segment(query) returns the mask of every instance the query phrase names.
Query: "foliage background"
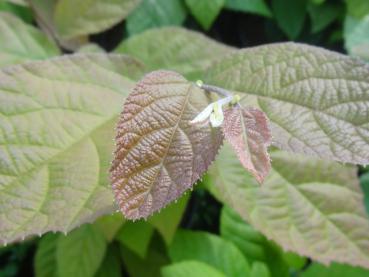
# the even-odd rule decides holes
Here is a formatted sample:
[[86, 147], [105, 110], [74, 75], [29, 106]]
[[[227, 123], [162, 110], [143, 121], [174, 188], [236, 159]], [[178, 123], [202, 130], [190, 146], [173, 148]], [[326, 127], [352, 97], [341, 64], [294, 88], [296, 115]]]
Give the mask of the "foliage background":
[[[125, 222], [119, 213], [101, 218], [94, 224], [84, 225], [68, 234], [50, 233], [39, 238], [30, 238], [25, 241], [0, 248], [0, 276], [161, 276], [184, 276], [189, 274], [199, 276], [369, 276], [369, 271], [361, 268], [334, 263], [328, 267], [293, 253], [284, 251], [246, 223], [230, 208], [218, 201], [209, 190], [212, 180], [204, 178], [192, 193], [147, 221]], [[129, 53], [145, 60], [143, 53], [123, 42], [150, 29], [165, 26], [182, 26], [188, 29], [201, 32], [207, 36], [227, 45], [240, 48], [291, 40], [319, 46], [358, 57], [365, 60], [369, 59], [369, 2], [364, 0], [268, 0], [143, 0], [139, 3], [127, 3], [125, 9], [116, 11], [120, 14], [127, 12], [126, 18], [91, 27], [75, 20], [83, 7], [83, 1], [65, 1], [55, 13], [56, 30], [52, 31], [62, 49], [53, 42], [36, 34], [38, 41], [46, 50], [22, 49], [33, 56], [27, 56], [25, 60], [37, 60], [75, 51], [86, 52], [114, 51], [120, 53]], [[10, 15], [27, 24], [37, 26], [35, 14], [31, 10], [32, 2], [0, 0], [0, 29], [5, 35], [3, 19]], [[7, 44], [0, 40], [0, 66], [23, 62], [22, 55], [7, 57]], [[361, 167], [359, 171], [361, 185], [365, 194], [365, 205], [369, 211], [369, 171]], [[29, 31], [29, 27], [16, 29], [15, 34], [20, 36]], [[176, 29], [169, 29], [168, 36], [175, 36]], [[190, 77], [195, 80], [198, 74], [191, 72]], [[209, 55], [221, 55], [216, 52], [211, 49]], [[69, 26], [64, 22], [76, 22]]]

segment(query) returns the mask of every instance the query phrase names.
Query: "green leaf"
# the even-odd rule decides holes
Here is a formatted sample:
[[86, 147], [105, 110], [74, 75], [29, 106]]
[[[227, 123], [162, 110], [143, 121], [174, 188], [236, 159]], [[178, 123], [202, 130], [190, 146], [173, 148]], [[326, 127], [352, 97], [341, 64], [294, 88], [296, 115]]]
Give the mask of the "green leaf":
[[205, 263], [196, 261], [185, 261], [183, 262], [175, 263], [171, 265], [163, 267], [161, 272], [163, 277], [189, 277], [187, 276], [196, 277], [227, 277], [223, 273]]
[[[232, 242], [241, 250], [244, 255], [252, 264], [252, 271], [258, 272], [259, 270], [265, 274], [264, 263], [271, 269], [271, 276], [277, 277], [278, 276], [289, 276], [288, 271], [289, 270], [288, 266], [284, 260], [283, 254], [281, 250], [271, 242], [267, 240], [264, 236], [247, 223], [233, 210], [226, 206], [222, 210], [221, 214], [220, 231], [222, 237]], [[254, 269], [255, 262], [257, 264]]]
[[[250, 274], [251, 277], [268, 277], [272, 276], [268, 268], [264, 263], [258, 262], [254, 262], [252, 265], [251, 271]], [[277, 272], [279, 271], [277, 268]]]
[[39, 60], [48, 58], [59, 54], [59, 50], [56, 45], [52, 42], [40, 31], [32, 26], [25, 23], [20, 19], [13, 15], [4, 12], [0, 12], [0, 68], [9, 65], [26, 62], [32, 60]]
[[201, 25], [205, 30], [208, 30], [211, 26], [223, 7], [225, 3], [225, 0], [204, 0], [200, 1], [196, 0], [184, 0], [187, 5], [191, 13]]
[[83, 225], [83, 226], [73, 231], [66, 236], [60, 236], [57, 243], [56, 259], [57, 261], [57, 272], [59, 277], [68, 277], [72, 276], [77, 277], [89, 277], [94, 276], [103, 261], [107, 245], [104, 235], [94, 225]]
[[121, 271], [121, 266], [119, 248], [115, 247], [115, 245], [110, 245], [112, 246], [109, 246], [106, 252], [106, 254], [102, 263], [96, 274], [93, 276], [98, 277], [120, 277], [122, 276]]
[[56, 257], [57, 241], [58, 243], [59, 234], [50, 234], [45, 235], [40, 241], [35, 255], [35, 260], [34, 264], [35, 272], [36, 277], [57, 277], [58, 275], [56, 271], [57, 264]]
[[125, 221], [121, 213], [114, 213], [114, 214], [101, 217], [94, 223], [95, 226], [100, 229], [100, 231], [104, 234], [107, 241], [110, 242], [113, 240], [117, 233], [121, 228]]
[[32, 24], [33, 18], [32, 12], [31, 11], [28, 7], [21, 5], [10, 2], [12, 1], [0, 0], [0, 11], [3, 11], [11, 13], [16, 16], [23, 20], [23, 21], [27, 23]]
[[89, 43], [89, 44], [84, 45], [78, 49], [78, 53], [105, 53], [105, 50], [102, 48], [97, 44], [93, 43]]
[[173, 262], [179, 262], [193, 260], [203, 262], [215, 268], [227, 276], [248, 276], [250, 269], [246, 260], [235, 245], [217, 236], [205, 232], [178, 230], [173, 241], [169, 248], [169, 256]]
[[177, 203], [169, 205], [159, 213], [156, 214], [149, 218], [148, 222], [154, 226], [162, 236], [166, 244], [169, 245], [173, 238], [182, 218], [182, 216], [185, 211], [189, 198], [189, 193], [180, 198]]
[[126, 222], [116, 236], [116, 239], [121, 243], [140, 257], [144, 259], [146, 256], [147, 252], [154, 230], [152, 226], [145, 221], [140, 221], [136, 222]]
[[366, 210], [366, 211], [369, 216], [369, 172], [366, 173], [360, 176], [360, 181], [361, 187], [363, 191], [364, 195], [364, 203]]
[[265, 2], [265, 0], [226, 0], [225, 8], [232, 10], [245, 12], [248, 13], [253, 13], [264, 16], [268, 17], [272, 17], [272, 14], [269, 7], [268, 6]]
[[[221, 131], [208, 125], [199, 126], [189, 123], [211, 102], [211, 97], [197, 86], [176, 72], [160, 70], [149, 73], [138, 82], [127, 99], [117, 125], [116, 146], [110, 171], [113, 190], [120, 209], [127, 219], [134, 219], [147, 218], [181, 196], [194, 185], [207, 170], [210, 164], [215, 158], [223, 139]], [[135, 124], [138, 122], [145, 122], [145, 124]]]
[[142, 0], [142, 2], [134, 12], [128, 16], [127, 21], [127, 29], [129, 34], [132, 35], [139, 33], [147, 29], [164, 26], [177, 26], [181, 25], [184, 21], [186, 17], [186, 10], [184, 5], [181, 0], [173, 0], [169, 1], [165, 0]]
[[288, 37], [289, 39], [293, 40], [297, 38], [301, 32], [304, 24], [306, 12], [306, 8], [307, 0], [272, 0], [272, 7], [274, 16], [279, 26], [284, 32]]
[[303, 277], [325, 277], [329, 276], [336, 277], [365, 277], [369, 275], [369, 270], [364, 269], [359, 267], [355, 267], [347, 265], [335, 263], [333, 263], [328, 266], [316, 263], [313, 263], [306, 271], [302, 272], [300, 276]]
[[346, 0], [348, 15], [350, 15], [357, 18], [361, 18], [369, 14], [369, 1], [365, 0]]
[[257, 184], [240, 165], [227, 145], [220, 153], [211, 172], [214, 186], [216, 186], [226, 203], [233, 207], [241, 216], [270, 239], [280, 244], [283, 248], [325, 263], [336, 261], [369, 267], [369, 235], [367, 231], [369, 227], [369, 222], [362, 203], [362, 193], [356, 178], [356, 168], [342, 165], [337, 163], [296, 155], [291, 155], [284, 152], [273, 152], [271, 156], [273, 170], [262, 186]]
[[145, 31], [144, 33], [134, 36], [124, 41], [116, 48], [115, 52], [129, 55], [138, 58], [148, 66], [148, 70], [168, 69], [176, 71], [188, 78], [194, 80], [201, 78], [204, 71], [216, 59], [234, 50], [234, 49], [210, 39], [200, 33], [187, 30], [183, 28], [175, 27], [166, 27]]
[[135, 60], [124, 56], [100, 54], [88, 54], [61, 57], [47, 61], [30, 63], [22, 66], [16, 66], [0, 71], [0, 114], [0, 165], [0, 241], [4, 243], [17, 240], [29, 235], [40, 234], [50, 231], [61, 231], [66, 232], [85, 222], [90, 222], [102, 215], [116, 210], [108, 176], [108, 169], [112, 158], [114, 130], [118, 116], [125, 98], [134, 85], [133, 79], [142, 74], [143, 67]]
[[325, 28], [337, 19], [343, 11], [342, 6], [338, 3], [325, 3], [320, 5], [316, 5], [312, 4], [308, 5], [308, 11], [311, 19], [312, 25], [312, 32], [314, 33], [322, 31]]
[[61, 0], [57, 2], [55, 10], [55, 22], [57, 30], [63, 39], [70, 39], [82, 35], [98, 33], [109, 28], [122, 20], [139, 4], [140, 0], [107, 0], [103, 1], [97, 0]]
[[279, 148], [293, 152], [309, 154], [323, 158], [352, 163], [365, 164], [369, 163], [369, 96], [368, 92], [369, 82], [369, 66], [355, 59], [320, 48], [301, 44], [289, 43], [281, 43], [240, 50], [214, 63], [208, 71], [207, 83], [220, 86], [235, 91], [244, 93], [244, 98], [240, 101], [245, 105], [252, 105], [258, 107], [264, 111], [270, 120], [274, 144]]
[[345, 17], [344, 28], [345, 47], [350, 55], [362, 58], [369, 61], [369, 20], [369, 15], [361, 19], [357, 19], [353, 17], [349, 16]]

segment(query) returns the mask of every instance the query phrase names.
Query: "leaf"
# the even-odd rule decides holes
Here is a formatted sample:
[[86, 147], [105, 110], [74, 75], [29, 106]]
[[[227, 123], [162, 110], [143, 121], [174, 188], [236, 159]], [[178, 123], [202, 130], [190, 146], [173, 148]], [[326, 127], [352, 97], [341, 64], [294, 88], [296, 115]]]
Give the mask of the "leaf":
[[283, 32], [287, 35], [289, 39], [293, 40], [297, 38], [301, 32], [304, 24], [306, 12], [306, 6], [307, 0], [272, 0], [272, 6], [273, 14], [279, 26]]
[[225, 8], [232, 10], [246, 12], [253, 13], [264, 16], [268, 17], [272, 17], [272, 13], [271, 13], [270, 9], [264, 0], [226, 0]]
[[338, 3], [325, 3], [320, 5], [316, 5], [312, 4], [308, 5], [308, 11], [311, 19], [312, 25], [312, 32], [314, 33], [322, 31], [325, 28], [333, 22], [340, 16], [343, 11], [343, 10], [342, 6]]
[[99, 33], [109, 28], [125, 18], [140, 2], [140, 0], [107, 0], [103, 1], [97, 0], [59, 0], [56, 5], [54, 17], [57, 30], [63, 39], [70, 39], [82, 35]]
[[269, 267], [271, 272], [270, 276], [278, 277], [289, 276], [289, 268], [284, 259], [284, 254], [278, 247], [268, 240], [259, 232], [246, 222], [233, 210], [227, 206], [224, 206], [221, 213], [220, 224], [220, 232], [222, 237], [234, 243], [251, 264], [252, 271], [258, 272], [258, 271], [266, 273]]
[[358, 18], [361, 18], [369, 14], [369, 2], [366, 0], [345, 0], [347, 5], [347, 9], [348, 15]]
[[364, 203], [366, 210], [366, 211], [369, 216], [369, 172], [366, 173], [360, 176], [360, 183], [364, 196]]
[[110, 242], [113, 240], [120, 229], [125, 222], [125, 220], [121, 214], [122, 213], [114, 213], [114, 214], [102, 216], [93, 224], [104, 234], [107, 241]]
[[137, 58], [144, 62], [147, 66], [149, 70], [168, 69], [176, 71], [188, 78], [194, 80], [201, 78], [204, 71], [216, 59], [234, 50], [234, 49], [210, 39], [200, 33], [187, 30], [183, 28], [175, 27], [164, 27], [162, 28], [149, 30], [123, 41], [115, 50], [115, 52], [129, 55]]
[[68, 277], [72, 276], [79, 277], [87, 277], [94, 276], [103, 260], [107, 246], [104, 236], [99, 230], [92, 225], [83, 225], [83, 226], [75, 230], [66, 236], [60, 236], [57, 243], [57, 250], [56, 254], [57, 264], [58, 277]]
[[126, 218], [131, 219], [145, 218], [164, 207], [169, 203], [177, 199], [199, 179], [213, 160], [222, 142], [222, 136], [220, 131], [209, 126], [195, 126], [189, 122], [208, 105], [210, 100], [206, 94], [194, 84], [189, 82], [177, 73], [169, 71], [155, 71], [145, 76], [136, 86], [126, 101], [117, 128], [115, 156], [111, 168], [111, 177], [113, 189], [120, 208]]
[[248, 276], [250, 270], [247, 262], [240, 251], [231, 243], [217, 236], [204, 232], [196, 231], [178, 230], [173, 241], [169, 248], [169, 255], [173, 263], [191, 260], [194, 260], [205, 263], [215, 268], [227, 276]]
[[119, 248], [115, 247], [115, 245], [110, 245], [112, 246], [109, 246], [106, 252], [106, 254], [102, 263], [96, 274], [93, 276], [98, 277], [120, 277], [122, 276], [121, 271], [121, 266]]
[[356, 168], [346, 166], [332, 162], [296, 155], [290, 155], [284, 152], [271, 153], [273, 169], [262, 187], [258, 186], [248, 173], [240, 166], [235, 156], [227, 145], [220, 153], [215, 164], [210, 173], [214, 184], [225, 202], [232, 207], [246, 220], [270, 239], [274, 240], [285, 249], [324, 263], [334, 261], [369, 267], [369, 235], [367, 231], [369, 227], [369, 222], [362, 203], [362, 193], [356, 178]]
[[144, 259], [146, 256], [149, 245], [153, 235], [154, 230], [151, 225], [144, 221], [139, 221], [137, 222], [127, 222], [121, 229], [117, 234], [116, 239], [130, 250], [136, 254], [141, 258]]
[[152, 216], [148, 221], [152, 225], [155, 227], [162, 236], [166, 244], [169, 245], [173, 238], [184, 213], [189, 199], [189, 194], [188, 194], [179, 199], [177, 203], [169, 205], [159, 213]]
[[0, 12], [0, 67], [4, 67], [12, 64], [23, 63], [28, 61], [46, 59], [59, 54], [59, 50], [56, 45], [49, 40], [45, 35], [35, 28], [33, 26], [25, 24], [22, 20], [8, 13]]
[[273, 142], [276, 146], [284, 150], [312, 155], [327, 159], [333, 159], [338, 161], [362, 164], [369, 164], [369, 97], [369, 66], [355, 59], [316, 47], [292, 43], [282, 43], [245, 49], [227, 56], [213, 64], [208, 71], [206, 82], [235, 91], [245, 93], [241, 103], [258, 107], [265, 112], [271, 123]]
[[268, 120], [263, 112], [254, 108], [247, 108], [235, 107], [224, 111], [224, 122], [222, 128], [225, 138], [233, 148], [241, 163], [255, 178], [259, 183], [263, 183], [270, 170], [270, 159], [267, 150], [271, 143], [271, 135]]
[[46, 235], [40, 240], [35, 256], [34, 269], [35, 267], [35, 277], [58, 277], [56, 270], [57, 265], [56, 256], [56, 251], [59, 234], [50, 234], [52, 233]]
[[102, 48], [97, 44], [93, 43], [90, 43], [83, 46], [78, 49], [78, 53], [105, 53], [105, 50]]
[[360, 20], [350, 16], [346, 16], [344, 23], [344, 29], [345, 47], [350, 55], [363, 58], [369, 61], [369, 52], [368, 48], [369, 44], [369, 15]]
[[163, 277], [185, 277], [189, 276], [194, 277], [223, 277], [227, 276], [213, 267], [206, 264], [206, 263], [195, 261], [186, 261], [182, 262], [176, 263], [163, 267], [161, 271]]
[[251, 277], [270, 277], [271, 275], [267, 266], [263, 263], [259, 262], [254, 262], [256, 263], [253, 263], [250, 274]]
[[0, 11], [2, 11], [10, 13], [16, 16], [24, 21], [25, 23], [32, 24], [33, 18], [33, 16], [31, 10], [27, 7], [26, 6], [17, 4], [10, 1], [2, 0], [0, 0]]
[[132, 80], [142, 73], [142, 65], [135, 60], [120, 55], [89, 54], [83, 55], [65, 56], [48, 61], [31, 63], [0, 70], [0, 142], [0, 231], [0, 242], [4, 243], [19, 240], [26, 236], [53, 231], [61, 231], [66, 232], [85, 222], [90, 222], [102, 215], [116, 210], [108, 176], [109, 163], [112, 159], [114, 128], [122, 103], [134, 84]]
[[142, 32], [142, 31], [156, 27], [169, 26], [177, 26], [182, 25], [186, 17], [186, 10], [184, 5], [181, 0], [173, 0], [169, 1], [165, 0], [142, 0], [141, 4], [135, 9], [133, 13], [128, 16], [127, 21], [127, 30], [130, 36]]
[[214, 21], [217, 17], [222, 9], [225, 3], [225, 0], [205, 0], [201, 1], [195, 0], [185, 0], [185, 2], [189, 9], [191, 13], [205, 30], [209, 30]]
[[324, 277], [328, 276], [341, 277], [363, 277], [368, 276], [369, 272], [368, 270], [359, 267], [355, 267], [347, 265], [335, 263], [333, 263], [327, 267], [328, 266], [321, 265], [323, 264], [314, 263], [305, 271], [301, 273], [301, 277]]

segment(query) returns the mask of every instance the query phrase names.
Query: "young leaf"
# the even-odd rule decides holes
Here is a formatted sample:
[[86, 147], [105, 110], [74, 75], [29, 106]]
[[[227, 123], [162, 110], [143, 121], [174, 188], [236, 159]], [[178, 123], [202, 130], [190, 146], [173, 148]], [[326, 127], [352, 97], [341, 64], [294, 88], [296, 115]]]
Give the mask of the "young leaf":
[[14, 64], [21, 63], [32, 60], [39, 60], [48, 58], [60, 54], [59, 50], [55, 44], [51, 41], [40, 31], [32, 26], [25, 23], [20, 19], [8, 13], [0, 12], [0, 67], [3, 67]]
[[187, 78], [194, 80], [200, 79], [205, 69], [216, 59], [236, 49], [234, 49], [210, 39], [200, 33], [177, 27], [162, 27], [164, 28], [152, 29], [123, 41], [115, 50], [115, 52], [130, 55], [139, 59], [147, 65], [149, 70], [168, 69], [173, 70], [183, 75]]
[[58, 32], [63, 39], [70, 39], [82, 35], [98, 33], [109, 28], [125, 18], [135, 7], [139, 4], [140, 0], [107, 0], [103, 1], [99, 0], [59, 0], [56, 5], [55, 10], [55, 22]]
[[35, 260], [34, 264], [35, 272], [36, 277], [58, 277], [56, 270], [57, 265], [56, 256], [56, 251], [59, 234], [53, 234], [49, 233], [42, 238], [38, 244], [37, 250], [35, 256]]
[[197, 181], [215, 158], [222, 141], [222, 136], [220, 131], [207, 125], [201, 126], [195, 126], [189, 122], [209, 104], [209, 97], [199, 88], [194, 84], [189, 82], [177, 73], [169, 71], [155, 71], [145, 76], [136, 86], [125, 103], [117, 128], [115, 157], [112, 163], [111, 172], [111, 178], [116, 199], [124, 215], [129, 219], [146, 218], [179, 197]]
[[195, 0], [185, 0], [185, 2], [189, 8], [192, 14], [205, 30], [208, 30], [211, 26], [223, 7], [224, 3], [225, 5], [225, 0], [205, 0], [201, 1]]
[[117, 55], [90, 54], [84, 55], [65, 56], [48, 61], [30, 63], [0, 70], [0, 111], [1, 115], [0, 120], [0, 165], [0, 242], [4, 243], [21, 239], [28, 235], [44, 233], [48, 231], [68, 231], [83, 223], [92, 221], [102, 214], [109, 213], [116, 209], [107, 174], [113, 151], [114, 126], [120, 111], [122, 103], [134, 84], [133, 79], [142, 74], [142, 66], [133, 59]]
[[215, 268], [205, 263], [196, 261], [185, 261], [176, 263], [163, 267], [161, 271], [163, 277], [189, 277], [187, 276], [196, 277], [226, 277], [226, 275], [219, 271]]
[[362, 194], [356, 176], [356, 168], [335, 163], [282, 152], [271, 153], [273, 170], [265, 181], [263, 186], [258, 186], [251, 176], [240, 165], [228, 145], [222, 149], [210, 174], [214, 184], [225, 202], [231, 206], [247, 221], [269, 238], [280, 244], [283, 248], [324, 263], [334, 261], [358, 265], [369, 268], [369, 232], [368, 234], [369, 220], [366, 215], [362, 199]]
[[169, 255], [172, 261], [177, 263], [183, 261], [194, 260], [205, 263], [215, 268], [227, 276], [248, 276], [250, 269], [247, 261], [239, 250], [231, 243], [218, 236], [209, 233], [196, 231], [178, 230], [169, 249]]
[[296, 39], [302, 30], [304, 24], [306, 13], [306, 8], [307, 0], [272, 0], [272, 4], [273, 14], [280, 28], [284, 31], [288, 38], [292, 40]]
[[56, 254], [57, 264], [57, 272], [59, 277], [68, 277], [72, 276], [81, 277], [92, 277], [97, 271], [103, 261], [107, 245], [104, 236], [97, 228], [92, 225], [83, 225], [83, 226], [75, 230], [66, 236], [60, 236], [57, 243], [57, 250]]
[[241, 103], [258, 107], [264, 111], [271, 122], [273, 141], [277, 147], [293, 152], [309, 154], [323, 158], [353, 163], [365, 164], [369, 163], [369, 65], [352, 58], [316, 47], [292, 43], [282, 43], [241, 50], [225, 57], [214, 64], [208, 71], [206, 82], [215, 85], [239, 92], [243, 92], [245, 96]]
[[142, 32], [142, 31], [156, 27], [167, 26], [177, 26], [181, 25], [184, 21], [186, 17], [186, 10], [184, 5], [181, 0], [173, 0], [169, 1], [165, 0], [142, 0], [142, 3], [138, 7], [132, 14], [128, 16], [127, 21], [127, 30], [130, 35], [133, 35]]
[[272, 14], [269, 7], [268, 6], [265, 2], [265, 0], [226, 0], [225, 8], [233, 10], [238, 11], [253, 13], [264, 16], [268, 17], [272, 17]]
[[224, 121], [222, 129], [226, 140], [231, 144], [237, 155], [241, 163], [256, 179], [261, 184], [270, 171], [270, 159], [267, 150], [271, 143], [271, 135], [268, 120], [263, 112], [254, 108], [245, 108], [235, 107], [224, 111]]

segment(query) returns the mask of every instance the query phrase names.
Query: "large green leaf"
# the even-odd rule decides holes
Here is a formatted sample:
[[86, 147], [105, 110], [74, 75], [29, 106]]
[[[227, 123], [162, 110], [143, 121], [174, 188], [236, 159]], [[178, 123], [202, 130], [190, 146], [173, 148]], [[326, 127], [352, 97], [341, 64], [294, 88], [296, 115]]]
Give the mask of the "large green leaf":
[[58, 234], [53, 234], [51, 233], [44, 236], [39, 243], [38, 247], [36, 252], [34, 265], [36, 277], [58, 277], [56, 269], [57, 265], [56, 256], [56, 252], [58, 239], [60, 235]]
[[185, 0], [185, 2], [189, 8], [192, 14], [205, 30], [209, 29], [216, 18], [225, 4], [225, 0], [204, 0], [200, 1], [196, 0]]
[[116, 48], [115, 52], [120, 53], [127, 54], [142, 60], [148, 66], [148, 70], [168, 69], [176, 71], [181, 74], [190, 79], [195, 80], [201, 77], [205, 69], [215, 60], [234, 50], [233, 48], [226, 46], [208, 38], [200, 33], [187, 30], [183, 28], [175, 27], [165, 27], [147, 31], [126, 40]]
[[184, 22], [186, 15], [186, 10], [184, 4], [181, 0], [173, 0], [169, 1], [165, 0], [142, 0], [142, 3], [138, 7], [127, 19], [127, 29], [129, 34], [131, 35], [139, 33], [147, 29], [164, 26], [175, 26], [180, 25]]
[[112, 212], [115, 208], [108, 175], [108, 170], [112, 157], [114, 129], [118, 115], [124, 101], [134, 84], [132, 80], [141, 75], [142, 67], [136, 60], [119, 55], [89, 54], [85, 55], [66, 56], [43, 62], [36, 62], [4, 69], [0, 73], [0, 145], [0, 239], [3, 243], [16, 240], [32, 234], [40, 234], [51, 230], [67, 232], [84, 222], [90, 222], [100, 215]]
[[173, 262], [179, 262], [191, 260], [194, 260], [206, 263], [209, 265], [214, 267], [227, 276], [248, 276], [250, 269], [246, 260], [234, 244], [219, 237], [206, 232], [179, 230], [176, 234], [172, 243], [169, 248], [169, 256]]
[[305, 271], [301, 273], [300, 277], [325, 277], [329, 276], [334, 277], [365, 277], [369, 276], [369, 270], [364, 269], [359, 267], [355, 267], [336, 263], [332, 263], [331, 265], [327, 266], [321, 264], [315, 263], [314, 263]]
[[272, 14], [268, 6], [265, 2], [265, 0], [226, 0], [225, 8], [237, 11], [248, 12], [257, 14], [262, 15], [267, 17], [271, 17], [273, 15]]
[[349, 16], [345, 17], [344, 28], [345, 47], [349, 54], [358, 57], [362, 58], [369, 61], [369, 15], [361, 19], [357, 19], [353, 17]]
[[94, 276], [103, 260], [107, 246], [103, 233], [99, 229], [92, 225], [83, 225], [83, 226], [73, 231], [66, 236], [60, 236], [57, 243], [56, 255], [57, 265], [57, 272], [59, 277], [90, 277]]
[[272, 3], [273, 14], [279, 26], [291, 40], [296, 39], [302, 30], [304, 24], [306, 12], [306, 6], [307, 0], [273, 0]]
[[0, 67], [24, 62], [32, 60], [39, 60], [48, 58], [59, 54], [59, 50], [55, 44], [47, 38], [44, 34], [34, 27], [25, 23], [20, 19], [13, 15], [5, 12], [0, 12]]
[[99, 0], [59, 0], [55, 8], [55, 21], [56, 27], [60, 35], [65, 39], [70, 39], [81, 35], [97, 33], [109, 28], [123, 19], [136, 7], [140, 0], [107, 0], [103, 1]]
[[214, 85], [218, 85], [244, 94], [243, 104], [258, 106], [266, 113], [271, 122], [273, 141], [276, 146], [289, 151], [314, 155], [323, 158], [347, 162], [363, 164], [369, 163], [369, 66], [355, 59], [316, 47], [292, 43], [280, 43], [241, 50], [228, 56], [212, 65], [208, 72], [207, 82]]
[[227, 144], [220, 153], [214, 167], [210, 170], [214, 185], [218, 190], [218, 194], [246, 220], [270, 239], [274, 240], [284, 248], [325, 263], [336, 261], [358, 265], [369, 268], [369, 231], [369, 221], [365, 213], [361, 192], [356, 175], [356, 168], [346, 166], [332, 162], [279, 152], [271, 153], [273, 170], [262, 186], [257, 184], [240, 165]]
[[24, 22], [28, 23], [32, 23], [33, 19], [33, 15], [31, 10], [27, 7], [22, 5], [16, 4], [9, 1], [4, 0], [0, 0], [0, 11], [3, 11], [11, 13], [16, 16], [23, 20]]
[[163, 277], [189, 277], [187, 276], [196, 277], [227, 277], [223, 273], [219, 271], [215, 268], [205, 263], [196, 261], [182, 261], [184, 262], [175, 263], [171, 265], [163, 267], [161, 271]]

